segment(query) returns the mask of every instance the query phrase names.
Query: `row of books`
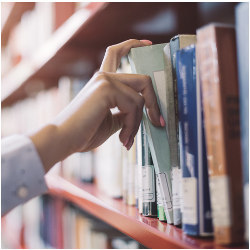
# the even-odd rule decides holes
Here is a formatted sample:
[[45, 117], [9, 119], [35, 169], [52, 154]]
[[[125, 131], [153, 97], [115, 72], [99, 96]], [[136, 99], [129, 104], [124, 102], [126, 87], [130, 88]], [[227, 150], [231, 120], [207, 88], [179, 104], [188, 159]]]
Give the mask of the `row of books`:
[[[131, 49], [129, 58], [133, 73], [150, 75], [161, 112], [166, 122], [166, 128], [157, 128], [151, 124], [145, 108], [140, 130], [137, 136], [137, 173], [142, 172], [140, 179], [151, 180], [149, 190], [155, 190], [154, 174], [155, 174], [162, 206], [158, 211], [164, 211], [168, 224], [181, 225], [186, 234], [198, 236], [209, 236], [214, 234], [216, 242], [220, 244], [243, 243], [244, 238], [243, 186], [242, 175], [248, 176], [248, 123], [248, 59], [244, 60], [243, 54], [248, 52], [248, 31], [242, 30], [241, 21], [248, 16], [248, 4], [239, 5], [236, 13], [239, 21], [237, 29], [238, 64], [237, 60], [235, 28], [231, 26], [220, 24], [210, 24], [197, 30], [197, 35], [179, 35], [174, 37], [167, 43]], [[248, 241], [248, 177], [245, 181], [245, 236]], [[143, 197], [141, 205], [139, 196], [138, 201], [139, 212], [141, 207], [151, 211], [155, 206], [156, 198], [150, 199]], [[238, 85], [237, 65], [239, 66], [240, 80]], [[242, 171], [242, 155], [244, 163], [244, 175]], [[238, 88], [243, 95], [239, 97]], [[240, 136], [240, 124], [242, 129], [242, 136]], [[241, 140], [243, 145], [243, 154], [241, 150]], [[241, 125], [240, 122], [240, 109], [241, 111]], [[247, 21], [243, 24], [247, 27]]]
[[74, 78], [66, 77], [61, 77], [58, 82], [58, 87], [55, 87], [48, 90], [40, 91], [37, 95], [18, 102], [10, 107], [3, 108], [1, 111], [2, 117], [1, 116], [2, 126], [2, 137], [10, 135], [16, 133], [28, 133], [53, 120], [56, 115], [69, 103], [84, 85], [87, 82], [83, 79]]
[[76, 206], [74, 204], [68, 203], [59, 199], [45, 194], [42, 198], [42, 210], [40, 226], [40, 235], [44, 242], [45, 246], [49, 248], [68, 249], [109, 249], [113, 248], [118, 249], [125, 248], [129, 249], [130, 248], [136, 249], [140, 247], [139, 243], [124, 235], [115, 229], [80, 209]]
[[[30, 60], [33, 56], [53, 35], [56, 30], [62, 25], [77, 11], [81, 9], [83, 18], [84, 13], [87, 16], [98, 7], [101, 3], [75, 2], [36, 2], [33, 9], [26, 11], [22, 14], [21, 20], [11, 29], [7, 45], [2, 48], [2, 61], [5, 61], [2, 65], [2, 76], [6, 73], [14, 66], [23, 60]], [[3, 11], [13, 8], [13, 3], [3, 3]], [[21, 4], [24, 5], [28, 3], [18, 3], [21, 10]]]
[[16, 208], [3, 218], [1, 222], [2, 241], [1, 244], [3, 248], [11, 248], [44, 249], [48, 248], [65, 249], [134, 249], [143, 248], [143, 246], [136, 241], [118, 231], [112, 227], [87, 213], [73, 204], [55, 197], [46, 194], [40, 197], [35, 198], [29, 201], [25, 204]]

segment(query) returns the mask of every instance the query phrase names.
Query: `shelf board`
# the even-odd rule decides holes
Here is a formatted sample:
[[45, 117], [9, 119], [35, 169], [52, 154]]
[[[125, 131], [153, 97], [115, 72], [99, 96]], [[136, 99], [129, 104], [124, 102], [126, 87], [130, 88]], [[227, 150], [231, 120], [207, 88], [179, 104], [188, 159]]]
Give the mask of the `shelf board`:
[[[98, 4], [95, 9], [81, 9], [76, 12], [60, 27], [55, 31], [51, 37], [31, 58], [23, 60], [6, 75], [2, 77], [2, 107], [11, 105], [17, 101], [33, 94], [28, 91], [37, 92], [43, 89], [56, 85], [59, 77], [65, 75], [71, 75], [74, 71], [73, 67], [82, 60], [92, 56], [91, 51], [83, 51], [80, 49], [77, 51], [69, 47], [65, 49], [65, 47], [83, 27], [89, 19], [91, 19], [100, 9], [106, 5], [106, 3]], [[77, 74], [76, 75], [81, 75], [81, 72]], [[37, 87], [33, 85], [35, 85], [40, 85]], [[72, 60], [75, 62], [72, 64]]]
[[[150, 39], [155, 43], [159, 43], [168, 40], [178, 32], [182, 33], [194, 33], [197, 26], [197, 3], [117, 3], [113, 2], [107, 3], [104, 2], [96, 5], [95, 9], [81, 9], [71, 16], [59, 29], [55, 31], [50, 39], [28, 60], [23, 60], [6, 75], [2, 77], [2, 107], [10, 106], [19, 100], [23, 99], [30, 95], [29, 89], [35, 92], [45, 89], [57, 84], [57, 81], [60, 76], [90, 77], [100, 65], [100, 61], [107, 46], [132, 38], [143, 39]], [[168, 19], [176, 20], [169, 27], [168, 23]], [[160, 30], [151, 27], [160, 25]], [[190, 13], [192, 13], [192, 19], [190, 19]], [[166, 26], [161, 24], [166, 22]], [[39, 87], [34, 87], [37, 83]]]
[[[84, 184], [64, 179], [60, 176], [53, 174], [47, 174], [46, 179], [50, 194], [62, 198], [75, 204], [84, 210], [95, 216], [114, 227], [123, 233], [131, 237], [139, 242], [143, 245], [149, 248], [188, 248], [192, 249], [203, 248], [207, 249], [220, 248], [224, 247], [216, 245], [215, 244], [212, 238], [197, 238], [188, 236], [179, 228], [160, 221], [155, 218], [145, 217], [139, 214], [136, 207], [126, 205], [121, 199], [112, 199], [106, 195], [93, 184]], [[247, 248], [241, 246], [239, 248]]]
[[7, 17], [4, 23], [3, 22], [3, 27], [1, 31], [1, 45], [2, 47], [6, 46], [8, 41], [11, 29], [19, 22], [21, 18], [23, 13], [34, 8], [35, 4], [34, 2], [25, 2], [27, 3], [20, 2], [16, 2], [15, 4], [14, 2]]

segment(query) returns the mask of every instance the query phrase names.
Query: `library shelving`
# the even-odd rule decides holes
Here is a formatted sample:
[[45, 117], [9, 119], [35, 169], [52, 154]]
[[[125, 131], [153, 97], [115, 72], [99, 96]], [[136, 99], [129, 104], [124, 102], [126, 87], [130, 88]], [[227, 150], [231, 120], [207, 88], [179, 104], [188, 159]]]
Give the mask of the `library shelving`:
[[3, 20], [2, 28], [1, 33], [2, 38], [1, 41], [1, 45], [6, 47], [11, 29], [20, 21], [22, 14], [28, 10], [32, 10], [34, 8], [35, 4], [34, 2], [29, 2], [24, 4], [19, 2], [15, 3], [11, 3], [13, 4], [9, 7], [5, 20]]
[[[198, 238], [189, 236], [183, 233], [182, 229], [166, 223], [162, 222], [155, 218], [145, 217], [139, 214], [136, 207], [127, 205], [120, 199], [113, 199], [108, 196], [93, 184], [85, 184], [66, 179], [58, 175], [51, 174], [46, 177], [46, 179], [49, 189], [49, 193], [54, 196], [59, 197], [71, 202], [100, 219], [149, 248], [160, 248], [158, 249], [173, 248], [178, 249], [182, 248], [197, 249], [210, 249], [223, 248], [223, 247], [215, 244], [212, 238]], [[246, 246], [240, 246], [240, 248], [246, 248]], [[239, 246], [234, 247], [238, 248]]]
[[[101, 3], [92, 3], [90, 8], [84, 8], [77, 11], [58, 29], [54, 32], [49, 40], [40, 48], [39, 47], [30, 60], [23, 60], [17, 65], [7, 74], [2, 77], [2, 81], [5, 86], [2, 92], [2, 107], [9, 106], [19, 100], [28, 96], [27, 90], [31, 86], [33, 92], [37, 92], [45, 88], [51, 87], [57, 84], [58, 78], [63, 75], [82, 77], [90, 77], [100, 65], [100, 60], [107, 46], [132, 38], [143, 39], [149, 39], [156, 43], [168, 40], [177, 33], [195, 33], [197, 27], [210, 20], [209, 15], [207, 14], [206, 20], [202, 20], [206, 15], [199, 13], [207, 9], [196, 3], [124, 3], [105, 2]], [[219, 13], [212, 20], [218, 21], [223, 15], [228, 20], [228, 12], [231, 13], [233, 9], [234, 3], [230, 3], [225, 6], [216, 5], [208, 11], [213, 13], [215, 9], [219, 9]], [[90, 69], [86, 72], [83, 67], [87, 65]], [[2, 34], [3, 39], [7, 39], [3, 33]]]
[[[164, 2], [154, 3], [146, 2], [128, 3], [100, 2], [98, 3], [91, 3], [85, 7], [78, 10], [52, 34], [48, 41], [43, 44], [30, 59], [23, 59], [2, 77], [2, 96], [1, 103], [3, 108], [10, 106], [19, 101], [28, 97], [32, 88], [32, 95], [44, 89], [56, 86], [60, 77], [65, 75], [82, 78], [89, 78], [98, 69], [106, 47], [113, 44], [132, 38], [152, 40], [154, 44], [167, 41], [176, 34], [185, 33], [195, 33], [198, 27], [212, 21], [223, 21], [227, 23], [234, 23], [234, 8], [237, 3], [176, 3]], [[121, 199], [112, 199], [106, 195], [93, 184], [83, 184], [72, 180], [64, 179], [61, 175], [49, 174], [46, 178], [49, 188], [50, 195], [59, 197], [71, 202], [136, 240], [146, 247], [151, 248], [224, 248], [215, 244], [213, 238], [198, 238], [185, 235], [181, 229], [158, 220], [140, 215], [135, 207], [126, 205]], [[2, 29], [2, 47], [8, 43], [9, 32], [20, 19], [23, 12], [35, 8], [33, 3], [19, 4], [15, 3], [11, 9]], [[235, 248], [248, 248], [245, 246], [235, 246]], [[88, 70], [84, 70], [85, 65]]]

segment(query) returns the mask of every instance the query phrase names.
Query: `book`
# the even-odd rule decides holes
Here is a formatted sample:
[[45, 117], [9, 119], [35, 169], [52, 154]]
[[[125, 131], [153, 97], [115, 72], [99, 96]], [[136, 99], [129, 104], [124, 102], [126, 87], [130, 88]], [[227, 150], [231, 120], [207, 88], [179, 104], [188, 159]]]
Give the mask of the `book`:
[[148, 143], [147, 136], [145, 132], [145, 128], [143, 122], [141, 122], [136, 138], [137, 152], [137, 166], [138, 170], [137, 175], [138, 173], [137, 179], [139, 191], [138, 189], [138, 208], [139, 212], [145, 216], [153, 216], [151, 217], [157, 216], [157, 206], [156, 189], [155, 185], [156, 185], [154, 168], [150, 151]]
[[245, 240], [248, 241], [249, 239], [249, 3], [243, 3], [236, 6], [236, 37], [237, 47], [238, 71], [240, 102], [241, 136], [242, 155], [243, 167], [244, 198], [245, 222]]
[[165, 214], [163, 205], [162, 198], [160, 194], [159, 185], [158, 181], [156, 181], [156, 189], [157, 205], [157, 216], [160, 221], [164, 221], [166, 222], [167, 218], [166, 220], [166, 216]]
[[197, 65], [196, 58], [196, 52], [195, 45], [192, 45], [176, 52], [176, 69], [177, 81], [178, 103], [178, 110], [181, 139], [179, 142], [183, 150], [182, 154], [183, 164], [182, 169], [183, 177], [182, 181], [183, 187], [183, 201], [182, 228], [186, 234], [197, 236], [211, 236], [213, 232], [211, 212], [210, 198], [208, 180], [208, 176], [207, 159], [205, 143], [204, 130], [202, 118], [201, 98], [199, 76], [196, 69]]
[[137, 179], [136, 181], [136, 139], [135, 137], [135, 141], [129, 151], [125, 150], [127, 151], [127, 154], [125, 154], [127, 157], [128, 158], [127, 163], [128, 165], [124, 167], [127, 172], [127, 204], [133, 206], [137, 205], [136, 204], [136, 197], [135, 193], [136, 183]]
[[[170, 158], [172, 171], [171, 176], [172, 180], [173, 212], [173, 221], [174, 225], [181, 225], [180, 197], [180, 185], [179, 185], [181, 178], [181, 172], [179, 160], [178, 144], [177, 137], [177, 132], [176, 125], [177, 123], [175, 109], [175, 97], [173, 81], [172, 70], [171, 56], [170, 49], [170, 45], [171, 44], [167, 43], [163, 50], [164, 55], [165, 71], [165, 75], [166, 83], [165, 85], [166, 89], [164, 93], [166, 101], [166, 111], [163, 113], [167, 116], [163, 118], [167, 121], [166, 126], [170, 147]], [[157, 92], [159, 93], [160, 88]]]
[[[150, 121], [145, 108], [144, 107], [143, 116], [143, 120], [149, 144], [150, 151], [152, 156], [154, 168], [155, 168], [156, 178], [161, 179], [159, 180], [160, 186], [160, 191], [163, 202], [164, 210], [167, 218], [167, 222], [171, 224], [173, 223], [172, 193], [171, 180], [171, 173], [170, 154], [169, 143], [166, 131], [166, 129], [161, 127], [155, 127]], [[155, 93], [159, 105], [159, 96], [157, 92], [156, 84], [155, 82], [157, 79], [156, 75], [160, 72], [164, 71], [163, 49], [166, 45], [166, 43], [161, 44], [143, 47], [136, 48], [132, 48], [129, 54], [129, 58], [133, 74], [136, 73], [148, 75], [151, 77]]]
[[[169, 44], [170, 48], [172, 75], [173, 87], [168, 90], [172, 91], [168, 94], [174, 96], [174, 100], [169, 99], [169, 112], [173, 113], [175, 110], [175, 119], [171, 122], [173, 122], [171, 127], [173, 130], [175, 125], [175, 131], [172, 130], [173, 135], [171, 136], [176, 136], [176, 139], [174, 138], [171, 140], [176, 140], [177, 147], [177, 152], [179, 167], [180, 171], [175, 168], [172, 168], [172, 175], [174, 187], [175, 203], [175, 210], [174, 208], [175, 214], [174, 213], [175, 220], [175, 224], [178, 225], [181, 223], [181, 215], [180, 210], [182, 212], [183, 205], [182, 188], [182, 177], [181, 179], [182, 173], [181, 171], [182, 167], [182, 158], [180, 157], [182, 154], [182, 149], [179, 144], [180, 136], [179, 132], [178, 111], [178, 99], [177, 94], [176, 71], [176, 53], [178, 50], [188, 46], [196, 42], [196, 35], [182, 34], [172, 37]], [[165, 51], [165, 60], [166, 60], [166, 56], [169, 57], [167, 49]], [[171, 63], [166, 61], [167, 63], [166, 65], [169, 65]]]
[[[108, 195], [115, 198], [121, 198], [123, 194], [123, 165], [122, 161], [123, 161], [121, 144], [119, 138], [119, 131], [111, 136], [100, 146], [96, 149], [94, 158], [95, 164], [95, 180], [98, 187], [102, 190]], [[128, 167], [128, 165], [125, 166]]]
[[216, 24], [209, 24], [197, 30], [197, 50], [201, 80], [203, 103], [205, 122], [205, 128], [208, 164], [209, 168], [209, 181], [213, 220], [215, 239], [216, 243], [223, 244], [239, 243], [243, 242], [244, 232], [243, 206], [242, 171], [240, 136], [239, 109], [239, 101], [237, 71], [235, 33], [234, 27], [228, 25]]
[[142, 208], [143, 204], [142, 195], [142, 167], [144, 158], [143, 155], [144, 151], [142, 139], [143, 139], [143, 124], [141, 121], [141, 123], [136, 136], [136, 153], [137, 171], [137, 188], [138, 198], [137, 205], [138, 211], [141, 215], [142, 213]]
[[[142, 213], [144, 216], [157, 217], [157, 207], [156, 186], [156, 181], [155, 172], [152, 160], [150, 153], [149, 154], [149, 161], [144, 164], [141, 171], [142, 173]], [[148, 149], [149, 152], [149, 148], [148, 145], [146, 145]]]

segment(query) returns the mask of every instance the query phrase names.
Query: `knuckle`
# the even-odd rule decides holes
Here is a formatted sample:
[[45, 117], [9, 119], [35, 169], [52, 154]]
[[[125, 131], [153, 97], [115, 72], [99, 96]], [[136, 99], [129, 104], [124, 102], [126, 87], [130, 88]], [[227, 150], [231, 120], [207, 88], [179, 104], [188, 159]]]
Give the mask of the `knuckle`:
[[136, 39], [129, 39], [128, 42], [133, 43], [138, 42], [138, 40]]
[[106, 49], [106, 53], [109, 54], [113, 54], [114, 53], [116, 49], [115, 45], [110, 45], [112, 46], [108, 46]]
[[101, 81], [105, 80], [108, 81], [108, 76], [107, 72], [102, 71], [98, 71], [95, 75], [96, 80], [100, 80]]
[[142, 75], [143, 80], [146, 84], [151, 85], [152, 84], [151, 77], [147, 75]]
[[103, 90], [110, 90], [112, 87], [112, 82], [106, 79], [103, 79], [101, 83], [101, 86]]

